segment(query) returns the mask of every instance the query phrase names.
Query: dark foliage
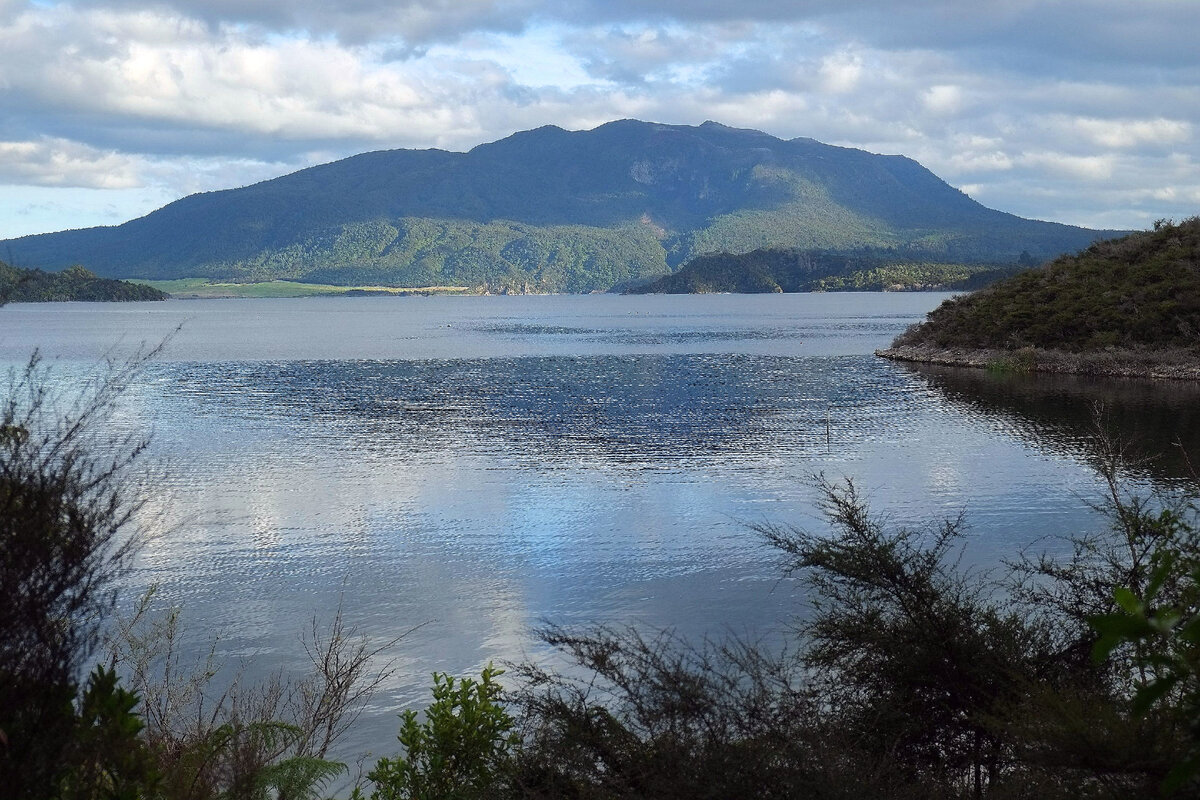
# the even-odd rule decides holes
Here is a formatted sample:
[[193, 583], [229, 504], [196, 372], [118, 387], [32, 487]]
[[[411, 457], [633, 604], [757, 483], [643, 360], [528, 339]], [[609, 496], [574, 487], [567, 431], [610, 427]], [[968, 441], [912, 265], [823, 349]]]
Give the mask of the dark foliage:
[[151, 752], [141, 735], [144, 724], [136, 709], [140, 702], [138, 695], [121, 688], [115, 671], [97, 666], [90, 675], [79, 700], [75, 724], [63, 753], [63, 775], [58, 796], [63, 800], [140, 800], [149, 796], [158, 787], [159, 779]]
[[[526, 666], [526, 685], [518, 700], [526, 741], [514, 759], [513, 785], [499, 795], [527, 797], [649, 797], [1112, 798], [1157, 797], [1162, 781], [1189, 756], [1191, 718], [1173, 708], [1138, 715], [1130, 702], [1136, 687], [1147, 685], [1146, 659], [1135, 646], [1116, 647], [1093, 660], [1088, 620], [1118, 610], [1113, 591], [1120, 581], [1145, 588], [1155, 569], [1149, 553], [1195, 541], [1196, 515], [1167, 497], [1155, 502], [1124, 495], [1111, 471], [1110, 532], [1075, 539], [1074, 554], [1062, 561], [1043, 555], [1021, 559], [999, 581], [964, 569], [957, 563], [963, 522], [955, 519], [926, 529], [895, 528], [870, 512], [853, 485], [820, 483], [828, 533], [764, 525], [759, 532], [785, 555], [787, 570], [803, 577], [814, 606], [799, 624], [796, 657], [771, 655], [763, 647], [741, 643], [691, 645], [669, 634], [648, 638], [633, 630], [545, 631], [541, 637], [567, 655], [575, 667], [558, 673]], [[1187, 604], [1193, 620], [1196, 592], [1164, 590], [1162, 597]], [[1194, 668], [1172, 661], [1184, 676], [1173, 683], [1194, 692]]]
[[[602, 628], [582, 634], [554, 628], [542, 632], [543, 640], [561, 649], [586, 671], [581, 675], [554, 673], [528, 665], [522, 668], [527, 688], [517, 701], [527, 742], [517, 758], [513, 777], [515, 795], [536, 798], [656, 798], [795, 797], [808, 795], [833, 765], [822, 762], [812, 720], [814, 700], [798, 679], [795, 661], [750, 644], [735, 642], [694, 647], [667, 632], [648, 639], [634, 630]], [[858, 782], [847, 782], [847, 792]]]
[[1154, 230], [1096, 243], [1076, 255], [1060, 257], [1042, 268], [1026, 271], [977, 293], [948, 301], [930, 313], [927, 320], [899, 337], [893, 346], [925, 346], [970, 349], [1016, 349], [1028, 347], [1086, 353], [1112, 347], [1132, 349], [1178, 348], [1200, 353], [1200, 216], [1177, 224], [1159, 223]]
[[146, 500], [131, 472], [146, 443], [135, 436], [107, 438], [99, 431], [115, 400], [142, 360], [112, 366], [96, 378], [93, 388], [73, 401], [49, 393], [45, 374], [35, 356], [24, 370], [11, 375], [0, 417], [0, 597], [0, 727], [5, 737], [0, 749], [0, 783], [13, 798], [46, 798], [72, 764], [72, 732], [78, 723], [74, 706], [79, 671], [96, 645], [100, 623], [115, 601], [114, 582], [127, 566], [138, 539], [131, 519]]
[[1004, 744], [986, 723], [1019, 697], [1022, 680], [1044, 671], [1050, 659], [1046, 633], [990, 598], [987, 584], [955, 568], [952, 558], [962, 536], [962, 520], [952, 520], [932, 530], [886, 530], [883, 520], [870, 516], [852, 483], [842, 488], [824, 485], [824, 513], [840, 534], [830, 539], [793, 528], [762, 528], [767, 539], [790, 556], [789, 571], [806, 570], [816, 594], [814, 616], [803, 627], [810, 646], [805, 658], [821, 691], [844, 725], [855, 731], [876, 759], [888, 759], [899, 777], [908, 783], [952, 786], [961, 781], [994, 783], [1008, 764]]
[[983, 264], [943, 263], [926, 260], [918, 251], [907, 256], [902, 252], [867, 249], [847, 252], [833, 252], [786, 249], [761, 249], [743, 254], [720, 253], [695, 257], [673, 274], [624, 290], [630, 294], [661, 293], [751, 293], [845, 291], [927, 291], [977, 288], [1015, 273], [1019, 268]]
[[82, 267], [72, 266], [61, 272], [49, 272], [19, 269], [0, 262], [0, 304], [7, 302], [86, 301], [138, 301], [167, 299], [168, 295], [147, 285], [99, 277]]

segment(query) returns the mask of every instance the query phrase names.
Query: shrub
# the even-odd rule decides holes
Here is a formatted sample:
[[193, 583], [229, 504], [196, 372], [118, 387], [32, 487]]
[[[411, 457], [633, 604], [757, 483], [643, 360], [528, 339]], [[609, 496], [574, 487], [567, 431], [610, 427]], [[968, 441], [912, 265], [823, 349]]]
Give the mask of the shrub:
[[64, 396], [51, 392], [49, 377], [35, 354], [24, 369], [11, 374], [6, 394], [0, 405], [0, 598], [0, 730], [5, 735], [0, 748], [0, 782], [10, 797], [43, 799], [52, 796], [63, 774], [77, 767], [71, 760], [92, 757], [72, 746], [76, 720], [77, 675], [97, 644], [100, 625], [115, 603], [115, 581], [127, 568], [140, 539], [133, 517], [146, 501], [135, 468], [147, 442], [137, 434], [109, 436], [104, 433], [105, 423], [126, 385], [155, 350], [122, 363], [110, 363], [78, 395]]
[[443, 673], [434, 674], [433, 703], [425, 710], [423, 722], [415, 711], [409, 710], [401, 714], [402, 724], [398, 738], [405, 751], [400, 757], [380, 759], [367, 777], [375, 784], [372, 800], [472, 800], [492, 795], [506, 769], [510, 750], [517, 742], [513, 720], [501, 703], [503, 689], [496, 679], [504, 673], [490, 664], [482, 671], [479, 682], [469, 678], [458, 679]]

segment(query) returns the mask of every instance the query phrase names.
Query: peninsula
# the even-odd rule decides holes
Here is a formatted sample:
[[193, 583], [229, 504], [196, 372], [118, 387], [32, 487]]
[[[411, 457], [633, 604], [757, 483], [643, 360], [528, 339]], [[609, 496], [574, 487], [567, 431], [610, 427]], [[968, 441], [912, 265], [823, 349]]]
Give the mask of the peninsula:
[[909, 329], [878, 355], [895, 360], [1022, 371], [1200, 380], [1200, 216], [1177, 224], [1160, 220], [1152, 230], [1094, 244], [1075, 255], [1064, 256], [968, 295], [950, 299], [931, 312], [925, 321]]

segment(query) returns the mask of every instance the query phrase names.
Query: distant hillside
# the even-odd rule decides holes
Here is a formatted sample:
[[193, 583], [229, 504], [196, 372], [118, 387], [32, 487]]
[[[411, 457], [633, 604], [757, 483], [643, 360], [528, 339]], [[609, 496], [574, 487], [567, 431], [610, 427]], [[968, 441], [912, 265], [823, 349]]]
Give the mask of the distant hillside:
[[74, 301], [134, 301], [167, 299], [167, 294], [146, 285], [98, 277], [93, 273], [79, 266], [73, 266], [61, 272], [49, 273], [39, 270], [18, 269], [0, 261], [0, 303], [13, 302]]
[[577, 133], [547, 126], [462, 152], [399, 150], [368, 153], [243, 188], [193, 195], [123, 225], [25, 237], [0, 243], [0, 251], [31, 266], [59, 270], [85, 257], [84, 265], [102, 275], [162, 279], [197, 277], [239, 281], [284, 279], [347, 284], [483, 286], [494, 289], [580, 292], [607, 288], [621, 281], [665, 273], [697, 255], [718, 252], [744, 253], [765, 247], [836, 250], [864, 247], [903, 248], [916, 259], [1012, 262], [1023, 249], [1040, 260], [1082, 247], [1106, 233], [1026, 219], [985, 208], [910, 159], [826, 145], [810, 139], [782, 140], [757, 131], [736, 129], [710, 122], [694, 128], [624, 120]]
[[[1018, 353], [1017, 366], [1058, 371], [1095, 371], [1131, 374], [1159, 369], [1138, 370], [1136, 360], [1153, 366], [1164, 353], [1185, 366], [1168, 374], [1200, 378], [1200, 220], [1199, 216], [1178, 224], [1160, 223], [1153, 230], [1094, 244], [1076, 255], [1061, 257], [1043, 268], [1027, 271], [973, 294], [947, 301], [929, 314], [926, 321], [904, 333], [884, 355], [912, 360], [971, 363], [980, 360], [978, 353]], [[1081, 362], [1046, 354], [1087, 356]], [[1114, 362], [1106, 367], [1100, 362], [1105, 359]]]
[[1019, 271], [1022, 267], [905, 260], [870, 252], [848, 254], [767, 248], [744, 254], [716, 254], [699, 256], [686, 264], [677, 272], [624, 290], [630, 294], [661, 293], [747, 293], [849, 291], [921, 291], [975, 289]]

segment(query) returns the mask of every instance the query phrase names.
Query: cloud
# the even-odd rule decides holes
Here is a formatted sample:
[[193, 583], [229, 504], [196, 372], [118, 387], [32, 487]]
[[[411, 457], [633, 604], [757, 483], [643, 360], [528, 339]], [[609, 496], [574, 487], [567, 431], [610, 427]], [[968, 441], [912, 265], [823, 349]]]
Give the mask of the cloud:
[[960, 110], [963, 104], [963, 91], [958, 85], [940, 84], [931, 87], [923, 93], [922, 100], [924, 107], [930, 112], [936, 115], [948, 115], [956, 113]]
[[1135, 120], [1083, 118], [1074, 120], [1074, 126], [1082, 134], [1099, 146], [1110, 148], [1127, 149], [1146, 144], [1153, 145], [1171, 145], [1187, 142], [1190, 138], [1191, 125], [1179, 120], [1160, 118], [1145, 120]]
[[[394, 141], [397, 131], [404, 131], [410, 142], [450, 140], [464, 124], [462, 109], [468, 97], [506, 80], [502, 75], [490, 77], [467, 58], [455, 64], [442, 59], [396, 69], [374, 61], [369, 52], [311, 39], [257, 40], [233, 30], [212, 31], [190, 19], [139, 12], [96, 11], [80, 14], [58, 10], [0, 30], [0, 79], [9, 98], [9, 129], [25, 118], [33, 129], [43, 119], [61, 126], [76, 125], [70, 134], [102, 136], [105, 129], [125, 138], [128, 146], [153, 143], [156, 130], [178, 130], [184, 138], [202, 132], [226, 132], [224, 146], [235, 152], [256, 152], [254, 141], [297, 142], [303, 148], [319, 141], [357, 143]], [[443, 101], [451, 94], [463, 100], [453, 105]], [[250, 140], [250, 147], [238, 148], [238, 139]]]
[[863, 58], [851, 50], [843, 50], [825, 57], [822, 61], [819, 70], [822, 85], [825, 90], [833, 94], [844, 94], [853, 91], [858, 85], [863, 73]]
[[117, 189], [132, 188], [141, 184], [133, 158], [111, 151], [100, 151], [83, 144], [62, 139], [43, 138], [33, 141], [0, 141], [0, 183], [22, 183], [39, 186], [74, 187]]
[[590, 76], [598, 80], [634, 85], [656, 80], [698, 83], [707, 77], [706, 69], [729, 56], [731, 48], [741, 43], [736, 39], [726, 38], [724, 29], [705, 26], [690, 30], [661, 26], [612, 26], [564, 32], [562, 44], [579, 62]]
[[1112, 177], [1116, 159], [1110, 154], [1091, 156], [1074, 156], [1059, 152], [1033, 152], [1024, 154], [1019, 159], [1020, 163], [1056, 174], [1088, 181], [1102, 181]]
[[316, 37], [333, 36], [342, 44], [357, 45], [395, 39], [414, 44], [452, 41], [467, 33], [478, 31], [516, 32], [522, 29], [543, 4], [533, 0], [351, 0], [333, 3], [320, 0], [167, 0], [76, 0], [74, 7], [81, 9], [133, 12], [168, 9], [179, 16], [198, 20], [214, 29], [230, 26], [258, 29], [268, 33], [307, 33]]
[[153, 186], [178, 194], [246, 182], [369, 149], [433, 146], [459, 150], [546, 123], [577, 130], [625, 116], [692, 125], [706, 119], [915, 158], [953, 183], [971, 185], [978, 199], [1017, 213], [1076, 221], [1101, 218], [1100, 197], [1132, 215], [1181, 216], [1195, 205], [1196, 167], [1175, 157], [1196, 151], [1200, 85], [1191, 32], [1200, 26], [1200, 3], [1151, 0], [1138, 5], [1108, 0], [1001, 0], [978, 6], [950, 0], [809, 0], [805, 3], [637, 0], [391, 0], [258, 0], [76, 0], [73, 4], [0, 0], [0, 141], [9, 143], [1, 177], [68, 186]]

